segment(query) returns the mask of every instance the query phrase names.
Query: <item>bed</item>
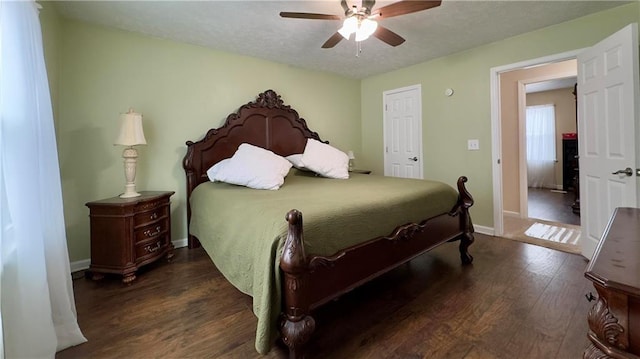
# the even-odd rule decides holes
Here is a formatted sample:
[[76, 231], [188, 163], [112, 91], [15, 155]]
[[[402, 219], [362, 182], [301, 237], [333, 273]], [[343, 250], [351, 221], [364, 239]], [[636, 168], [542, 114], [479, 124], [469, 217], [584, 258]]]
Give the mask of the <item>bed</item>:
[[[278, 335], [289, 349], [290, 357], [300, 357], [316, 326], [311, 311], [327, 302], [445, 242], [459, 241], [460, 258], [463, 264], [470, 264], [474, 260], [467, 250], [474, 240], [472, 223], [468, 212], [474, 200], [465, 187], [466, 177], [457, 179], [457, 190], [440, 182], [402, 179], [352, 173], [348, 181], [323, 178], [308, 172], [292, 169], [287, 176], [284, 185], [277, 191], [256, 190], [224, 183], [210, 182], [206, 173], [211, 166], [234, 155], [240, 144], [247, 143], [269, 150], [281, 156], [304, 153], [308, 138], [323, 142], [317, 133], [310, 130], [305, 121], [272, 90], [267, 90], [228, 116], [222, 127], [209, 130], [201, 141], [187, 141], [187, 153], [183, 161], [187, 182], [188, 246], [192, 248], [203, 246], [219, 270], [236, 288], [253, 297], [253, 309], [258, 319], [256, 334], [256, 350], [266, 354]], [[303, 229], [303, 211], [306, 217]]]

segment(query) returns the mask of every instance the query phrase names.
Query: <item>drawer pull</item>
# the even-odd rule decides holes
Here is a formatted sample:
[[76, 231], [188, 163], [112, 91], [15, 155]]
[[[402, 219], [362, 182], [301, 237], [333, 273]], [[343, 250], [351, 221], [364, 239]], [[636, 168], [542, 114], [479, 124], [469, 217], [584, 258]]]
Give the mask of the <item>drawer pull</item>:
[[150, 219], [153, 220], [158, 218], [158, 214], [154, 212], [154, 213], [150, 215]]
[[151, 245], [146, 246], [144, 249], [149, 253], [153, 253], [157, 251], [161, 248], [161, 241], [157, 242], [156, 246], [152, 247]]
[[152, 237], [158, 235], [161, 231], [161, 226], [157, 226], [155, 229], [155, 231], [153, 231], [150, 229], [143, 232], [143, 234], [147, 236], [148, 237]]
[[590, 302], [596, 299], [596, 298], [590, 291], [589, 293], [585, 295], [586, 299]]

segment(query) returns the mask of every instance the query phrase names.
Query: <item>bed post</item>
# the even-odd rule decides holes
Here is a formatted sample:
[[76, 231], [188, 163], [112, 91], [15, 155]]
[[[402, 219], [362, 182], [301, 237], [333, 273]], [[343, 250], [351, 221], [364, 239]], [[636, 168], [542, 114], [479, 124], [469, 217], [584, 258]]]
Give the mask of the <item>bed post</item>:
[[280, 329], [283, 342], [289, 347], [289, 358], [304, 358], [304, 347], [315, 329], [315, 321], [309, 314], [308, 285], [308, 263], [304, 249], [303, 236], [303, 226], [302, 213], [295, 209], [287, 213], [286, 219], [289, 224], [288, 232], [280, 262], [280, 268], [284, 274], [283, 291], [283, 311], [280, 322]]
[[460, 226], [464, 233], [460, 237], [460, 243], [459, 248], [462, 264], [472, 264], [473, 258], [468, 252], [468, 248], [474, 241], [474, 229], [469, 212], [469, 208], [475, 203], [471, 195], [467, 190], [465, 184], [468, 180], [466, 176], [461, 176], [457, 181], [459, 196]]
[[186, 186], [187, 184], [186, 193], [187, 215], [187, 226], [188, 244], [188, 248], [191, 249], [200, 247], [200, 243], [196, 237], [190, 234], [189, 229], [191, 217], [190, 198], [191, 193], [195, 187], [199, 184], [193, 164], [194, 148], [195, 143], [191, 141], [186, 141], [187, 152], [183, 160], [183, 168], [185, 169], [186, 179]]

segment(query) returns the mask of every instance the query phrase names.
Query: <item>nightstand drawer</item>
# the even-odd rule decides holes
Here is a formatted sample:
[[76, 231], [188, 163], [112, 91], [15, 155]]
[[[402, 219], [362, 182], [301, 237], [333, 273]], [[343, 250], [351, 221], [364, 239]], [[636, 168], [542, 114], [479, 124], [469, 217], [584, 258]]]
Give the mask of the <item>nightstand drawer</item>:
[[136, 271], [142, 266], [158, 260], [162, 257], [169, 259], [173, 257], [173, 245], [171, 241], [171, 218], [170, 197], [175, 193], [172, 191], [141, 191], [138, 197], [126, 198], [114, 197], [86, 203], [90, 210], [91, 252], [91, 263], [90, 270], [95, 280], [104, 277], [103, 273], [110, 273], [121, 274], [123, 282], [129, 284], [136, 278]]
[[136, 213], [137, 212], [145, 212], [151, 210], [153, 210], [162, 206], [165, 205], [169, 204], [169, 202], [168, 198], [161, 198], [163, 199], [159, 199], [152, 201], [144, 203], [138, 203], [135, 208]]
[[166, 236], [160, 236], [154, 240], [146, 242], [139, 243], [135, 245], [136, 260], [144, 259], [143, 257], [151, 256], [155, 255], [163, 250], [164, 243], [166, 240]]
[[162, 220], [140, 228], [136, 229], [134, 234], [135, 238], [135, 242], [136, 244], [164, 234], [168, 228], [166, 220]]
[[134, 226], [143, 225], [155, 221], [160, 218], [164, 217], [168, 215], [168, 208], [167, 204], [162, 206], [146, 212], [139, 213], [134, 216]]

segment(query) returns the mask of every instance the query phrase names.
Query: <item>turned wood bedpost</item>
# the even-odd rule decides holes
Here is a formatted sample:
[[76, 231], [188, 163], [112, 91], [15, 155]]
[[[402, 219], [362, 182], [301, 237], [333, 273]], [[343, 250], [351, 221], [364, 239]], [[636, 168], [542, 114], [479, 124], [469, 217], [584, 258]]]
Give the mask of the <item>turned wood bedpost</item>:
[[280, 262], [280, 268], [284, 274], [283, 289], [283, 306], [284, 310], [280, 322], [280, 329], [283, 341], [289, 348], [290, 358], [304, 358], [304, 347], [315, 329], [315, 321], [309, 314], [309, 308], [308, 291], [309, 287], [308, 278], [309, 269], [303, 241], [303, 226], [302, 213], [294, 209], [287, 213], [286, 218], [288, 224], [288, 232]]
[[191, 216], [190, 199], [191, 193], [197, 184], [199, 184], [196, 173], [193, 166], [194, 147], [195, 143], [191, 141], [186, 141], [187, 152], [183, 160], [183, 167], [185, 170], [187, 187], [186, 191], [187, 199], [186, 197], [187, 207], [188, 248], [190, 249], [200, 247], [200, 244], [196, 237], [189, 233], [189, 228]]
[[471, 264], [474, 258], [468, 253], [468, 248], [474, 241], [474, 230], [469, 213], [469, 208], [475, 203], [471, 195], [466, 188], [465, 184], [468, 180], [466, 176], [461, 176], [457, 181], [457, 186], [459, 194], [459, 198], [460, 224], [461, 228], [464, 232], [460, 238], [460, 243], [459, 248], [462, 264]]

